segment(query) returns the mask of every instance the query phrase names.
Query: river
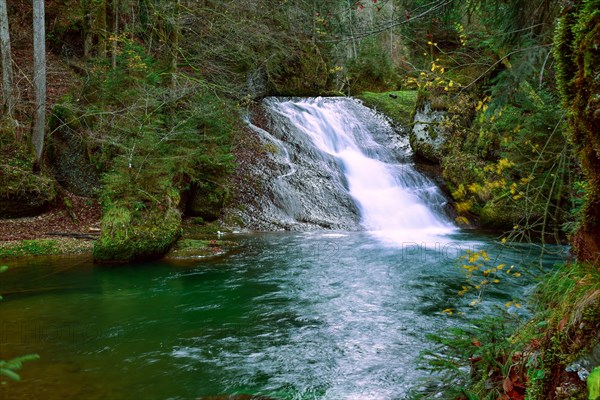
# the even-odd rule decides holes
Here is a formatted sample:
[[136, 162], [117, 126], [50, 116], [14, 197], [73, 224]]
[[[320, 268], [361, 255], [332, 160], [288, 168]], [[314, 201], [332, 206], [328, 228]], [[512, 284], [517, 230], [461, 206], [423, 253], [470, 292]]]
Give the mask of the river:
[[[493, 308], [524, 297], [536, 281], [526, 270], [539, 259], [536, 245], [504, 246], [496, 237], [457, 229], [444, 212], [446, 200], [436, 186], [414, 169], [406, 139], [392, 130], [387, 121], [352, 99], [317, 99], [266, 99], [264, 107], [271, 126], [251, 126], [272, 152], [274, 171], [256, 208], [246, 208], [240, 219], [252, 224], [259, 214], [261, 223], [298, 232], [227, 234], [224, 238], [238, 243], [236, 250], [213, 258], [193, 260], [182, 264], [163, 261], [110, 267], [94, 265], [90, 259], [60, 257], [27, 259], [10, 263], [13, 268], [1, 276], [0, 293], [6, 294], [0, 308], [0, 358], [5, 359], [28, 353], [39, 353], [41, 360], [27, 363], [22, 370], [23, 381], [0, 385], [0, 394], [9, 399], [215, 399], [227, 395], [260, 395], [279, 400], [306, 399], [402, 399], [427, 371], [417, 370], [419, 352], [432, 346], [425, 334], [468, 323], [468, 319], [491, 314]], [[514, 265], [513, 275], [503, 273], [497, 284], [486, 285], [480, 294], [457, 295], [467, 279], [459, 259], [470, 251], [487, 251], [490, 260], [480, 260], [483, 269], [501, 264]], [[559, 258], [546, 256], [542, 263], [548, 268]], [[509, 312], [524, 314], [527, 309], [512, 307]]]

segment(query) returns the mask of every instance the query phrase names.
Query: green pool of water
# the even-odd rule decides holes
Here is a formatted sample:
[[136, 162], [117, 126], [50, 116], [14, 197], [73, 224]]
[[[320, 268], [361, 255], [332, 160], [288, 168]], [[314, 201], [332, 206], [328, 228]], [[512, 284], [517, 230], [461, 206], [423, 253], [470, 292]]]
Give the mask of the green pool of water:
[[[488, 249], [493, 260], [520, 265], [535, 256], [535, 247], [527, 246], [503, 252], [491, 238], [465, 233], [386, 246], [365, 232], [323, 232], [290, 234], [230, 235], [226, 238], [241, 243], [233, 254], [175, 264], [160, 262], [110, 267], [93, 265], [90, 260], [75, 258], [33, 258], [16, 263], [1, 277], [0, 292], [6, 295], [0, 306], [0, 360], [27, 353], [38, 353], [42, 359], [26, 364], [21, 372], [23, 381], [0, 385], [0, 397], [10, 399], [193, 399], [228, 394], [258, 394], [278, 399], [400, 399], [424, 372], [415, 369], [419, 351], [429, 346], [424, 334], [459, 323], [459, 319], [441, 312], [449, 306], [470, 315], [483, 315], [494, 306], [522, 296], [532, 285], [532, 279], [509, 280], [486, 291], [482, 305], [469, 309], [468, 300], [456, 296], [466, 278], [454, 260], [468, 249]], [[547, 257], [545, 263], [552, 265], [557, 258]]]

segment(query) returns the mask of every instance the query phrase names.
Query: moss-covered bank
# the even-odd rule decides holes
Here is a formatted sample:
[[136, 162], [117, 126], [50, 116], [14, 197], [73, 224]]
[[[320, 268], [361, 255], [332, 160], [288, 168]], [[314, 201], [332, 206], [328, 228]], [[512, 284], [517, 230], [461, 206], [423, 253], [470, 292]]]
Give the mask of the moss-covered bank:
[[412, 123], [411, 116], [413, 115], [417, 99], [417, 91], [409, 90], [403, 90], [401, 91], [394, 91], [378, 93], [370, 92], [364, 92], [356, 96], [358, 99], [362, 100], [365, 106], [376, 110], [388, 116], [396, 126], [408, 128]]

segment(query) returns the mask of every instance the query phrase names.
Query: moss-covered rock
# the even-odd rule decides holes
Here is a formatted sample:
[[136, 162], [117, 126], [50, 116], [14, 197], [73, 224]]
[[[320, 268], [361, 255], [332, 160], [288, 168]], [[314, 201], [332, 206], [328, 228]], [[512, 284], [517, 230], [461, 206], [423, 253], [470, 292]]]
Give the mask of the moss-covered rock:
[[0, 165], [0, 218], [12, 218], [36, 215], [45, 211], [56, 198], [56, 191], [54, 185], [54, 181], [49, 177], [41, 173], [37, 174], [32, 173], [31, 170], [23, 169], [17, 165], [12, 165], [9, 163]]
[[158, 258], [167, 253], [173, 244], [181, 234], [181, 213], [173, 207], [162, 211], [160, 206], [149, 210], [133, 211], [124, 206], [117, 205], [110, 208], [102, 218], [102, 233], [100, 239], [95, 242], [93, 254], [95, 262], [116, 263]]
[[216, 256], [221, 255], [232, 249], [238, 247], [237, 243], [230, 241], [215, 239], [189, 239], [185, 238], [178, 241], [167, 255], [165, 259], [172, 260], [191, 260]]
[[437, 164], [441, 163], [442, 151], [448, 136], [447, 132], [442, 125], [446, 117], [446, 111], [438, 110], [432, 108], [431, 102], [427, 101], [422, 106], [416, 110], [413, 121], [413, 127], [410, 133], [409, 138], [410, 144], [416, 156]]

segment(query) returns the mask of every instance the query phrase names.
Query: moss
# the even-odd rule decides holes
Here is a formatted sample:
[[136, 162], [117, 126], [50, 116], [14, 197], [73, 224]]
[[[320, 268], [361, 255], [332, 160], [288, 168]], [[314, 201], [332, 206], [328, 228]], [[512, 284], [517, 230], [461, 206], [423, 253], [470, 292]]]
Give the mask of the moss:
[[24, 240], [10, 241], [0, 242], [0, 259], [5, 258], [12, 258], [38, 256], [56, 255], [79, 254], [92, 251], [93, 241], [70, 238], [58, 238], [56, 239], [46, 239]]
[[412, 122], [412, 115], [416, 107], [417, 95], [417, 91], [393, 91], [380, 93], [365, 92], [355, 97], [363, 101], [366, 106], [381, 112], [390, 118], [396, 125], [403, 126], [409, 126]]
[[574, 235], [574, 251], [579, 259], [598, 263], [600, 259], [600, 98], [598, 94], [600, 90], [600, 0], [587, 0], [575, 3], [560, 19], [555, 37], [555, 51], [557, 80], [564, 106], [569, 112], [569, 137], [575, 146], [588, 184], [586, 201], [581, 214], [581, 223], [579, 231]]
[[181, 234], [181, 216], [178, 210], [171, 208], [164, 211], [157, 207], [152, 209], [133, 212], [125, 206], [116, 206], [109, 209], [102, 218], [102, 234], [99, 240], [95, 242], [93, 254], [96, 262], [111, 262], [116, 263], [158, 258], [167, 253], [173, 244]]
[[0, 166], [0, 217], [18, 217], [38, 214], [44, 211], [56, 198], [56, 191], [54, 185], [54, 181], [43, 173], [35, 174], [26, 166], [19, 165], [19, 160], [10, 160]]
[[60, 254], [60, 249], [56, 240], [48, 239], [39, 239], [35, 240], [28, 240], [4, 242], [0, 244], [0, 258], [10, 258], [28, 256], [49, 255]]

